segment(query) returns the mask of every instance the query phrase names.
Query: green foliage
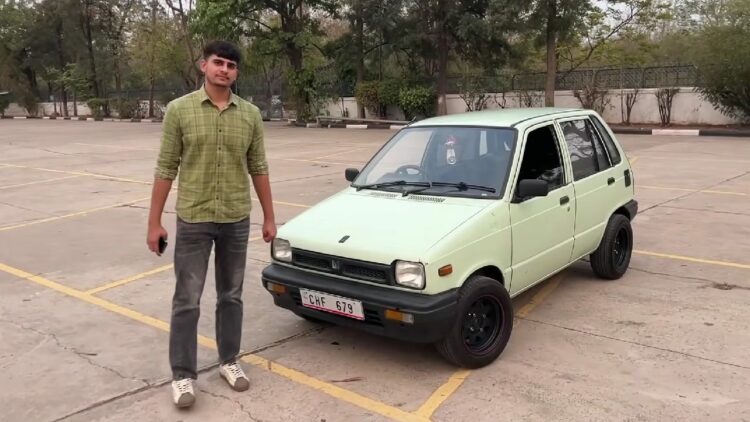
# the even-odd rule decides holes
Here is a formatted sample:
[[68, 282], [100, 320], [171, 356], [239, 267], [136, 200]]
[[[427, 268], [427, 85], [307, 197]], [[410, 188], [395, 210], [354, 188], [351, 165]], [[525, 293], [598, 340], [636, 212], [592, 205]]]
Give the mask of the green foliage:
[[88, 100], [87, 99], [86, 103], [91, 112], [93, 117], [102, 117], [105, 115], [105, 111], [107, 107], [107, 100], [102, 98], [92, 98]]
[[401, 79], [389, 78], [381, 81], [378, 88], [378, 96], [379, 100], [383, 106], [395, 105], [399, 105], [400, 101], [400, 91], [405, 85]]
[[726, 115], [745, 121], [750, 121], [750, 62], [750, 1], [736, 0], [727, 5], [732, 12], [728, 17], [726, 23], [705, 28], [701, 34], [702, 41], [697, 50], [697, 62], [701, 77], [704, 86], [700, 90], [703, 96], [707, 99]]
[[472, 75], [464, 74], [461, 79], [457, 83], [457, 87], [459, 91], [459, 97], [466, 103], [466, 111], [476, 111], [484, 109], [491, 97], [488, 93], [489, 89], [489, 85], [486, 78], [479, 75]]
[[403, 111], [408, 121], [414, 118], [424, 118], [434, 115], [437, 96], [435, 90], [431, 87], [422, 87], [401, 88], [399, 99], [399, 104]]
[[140, 105], [138, 100], [129, 99], [123, 98], [114, 98], [110, 100], [110, 104], [117, 114], [119, 118], [124, 119], [128, 119], [140, 117], [139, 113]]
[[362, 82], [356, 85], [355, 90], [355, 97], [358, 102], [375, 114], [380, 114], [381, 106], [381, 101], [379, 93], [379, 81], [365, 81], [367, 82]]
[[335, 75], [330, 68], [309, 65], [298, 72], [291, 70], [287, 73], [287, 78], [289, 82], [289, 87], [294, 97], [302, 100], [303, 107], [302, 110], [296, 110], [297, 114], [297, 120], [303, 122], [312, 121], [317, 116], [321, 109], [327, 101], [338, 96], [335, 92]]
[[10, 104], [10, 99], [9, 95], [0, 95], [0, 116], [4, 116], [4, 113]]

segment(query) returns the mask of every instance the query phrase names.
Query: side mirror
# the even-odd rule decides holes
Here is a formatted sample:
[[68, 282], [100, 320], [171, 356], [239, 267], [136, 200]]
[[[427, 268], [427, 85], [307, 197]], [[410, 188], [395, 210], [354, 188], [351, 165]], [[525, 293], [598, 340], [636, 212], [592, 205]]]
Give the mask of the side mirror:
[[524, 179], [519, 181], [516, 196], [513, 202], [518, 203], [530, 198], [543, 196], [547, 196], [549, 191], [549, 185], [547, 181], [535, 179]]
[[352, 182], [354, 181], [359, 174], [359, 170], [355, 168], [347, 168], [345, 171], [345, 177], [347, 181]]

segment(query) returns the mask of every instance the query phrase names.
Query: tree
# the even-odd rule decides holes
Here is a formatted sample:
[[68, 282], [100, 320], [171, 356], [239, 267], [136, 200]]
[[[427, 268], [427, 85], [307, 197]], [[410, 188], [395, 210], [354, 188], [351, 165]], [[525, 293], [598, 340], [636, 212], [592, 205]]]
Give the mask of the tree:
[[315, 78], [315, 70], [305, 64], [305, 57], [316, 54], [321, 55], [322, 49], [316, 42], [316, 36], [320, 35], [317, 18], [318, 14], [336, 15], [338, 5], [335, 0], [312, 0], [304, 3], [299, 0], [217, 0], [212, 2], [199, 2], [196, 15], [197, 27], [201, 28], [214, 27], [226, 28], [228, 24], [236, 28], [237, 33], [248, 37], [268, 39], [278, 42], [287, 58], [289, 65], [288, 82], [294, 97], [298, 119], [304, 120], [311, 112], [313, 86]]
[[582, 47], [582, 53], [577, 57], [572, 57], [566, 75], [587, 62], [596, 51], [621, 31], [640, 20], [645, 21], [654, 17], [654, 11], [661, 9], [654, 6], [654, 0], [621, 0], [610, 2], [606, 9], [602, 9], [590, 0], [536, 0], [528, 20], [532, 27], [544, 28], [539, 37], [545, 46], [546, 52], [545, 105], [554, 107], [554, 98], [558, 69], [559, 47], [562, 43]]

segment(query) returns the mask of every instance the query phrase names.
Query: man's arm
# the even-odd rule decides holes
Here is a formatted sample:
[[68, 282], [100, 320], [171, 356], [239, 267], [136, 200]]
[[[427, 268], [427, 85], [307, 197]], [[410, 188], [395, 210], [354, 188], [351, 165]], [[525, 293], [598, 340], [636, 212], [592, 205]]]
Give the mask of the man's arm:
[[166, 238], [168, 235], [161, 222], [161, 216], [173, 182], [177, 175], [182, 151], [182, 142], [177, 113], [173, 108], [168, 106], [164, 119], [162, 140], [156, 167], [148, 221], [147, 244], [150, 250], [160, 256], [158, 245], [160, 236]]
[[272, 197], [264, 144], [263, 122], [259, 112], [256, 112], [253, 135], [247, 157], [248, 161], [248, 170], [251, 175], [254, 188], [260, 201], [264, 216], [263, 231], [263, 238], [265, 242], [271, 242], [276, 236], [277, 229], [276, 228]]

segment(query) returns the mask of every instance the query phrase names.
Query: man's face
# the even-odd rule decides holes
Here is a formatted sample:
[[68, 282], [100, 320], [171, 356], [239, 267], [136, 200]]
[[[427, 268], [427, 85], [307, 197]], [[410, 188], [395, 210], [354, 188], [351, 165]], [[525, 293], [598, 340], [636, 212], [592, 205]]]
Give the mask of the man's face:
[[207, 82], [213, 85], [224, 87], [230, 87], [238, 77], [238, 67], [237, 63], [231, 60], [220, 57], [216, 55], [211, 55], [206, 59], [201, 61], [200, 67], [206, 78]]

